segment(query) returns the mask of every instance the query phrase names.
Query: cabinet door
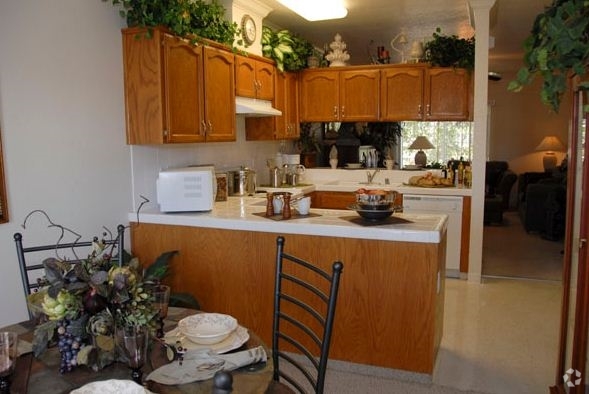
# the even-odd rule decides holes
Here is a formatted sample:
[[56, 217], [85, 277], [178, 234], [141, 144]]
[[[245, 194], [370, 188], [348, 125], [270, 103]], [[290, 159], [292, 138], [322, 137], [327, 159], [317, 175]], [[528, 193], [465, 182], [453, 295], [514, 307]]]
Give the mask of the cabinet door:
[[205, 119], [207, 127], [206, 138], [207, 141], [235, 141], [236, 137], [235, 91], [234, 62], [234, 55], [226, 51], [210, 47], [203, 47], [204, 62], [205, 98], [204, 105]]
[[294, 73], [284, 73], [285, 95], [285, 105], [284, 107], [286, 115], [285, 114], [286, 120], [285, 124], [286, 126], [286, 133], [285, 138], [290, 139], [297, 139], [300, 134], [299, 109], [299, 83], [298, 74]]
[[[144, 37], [144, 31], [139, 29], [122, 29], [123, 49], [124, 81], [125, 99], [127, 144], [160, 144], [164, 142], [164, 115], [165, 107], [163, 98], [162, 53], [161, 41], [163, 36], [159, 30], [154, 29], [152, 38]], [[140, 38], [135, 37], [140, 34]]]
[[300, 118], [301, 122], [318, 122], [339, 120], [339, 72], [332, 70], [311, 70], [302, 72], [300, 95]]
[[255, 82], [256, 80], [256, 71], [255, 60], [247, 57], [237, 55], [235, 58], [235, 72], [236, 94], [237, 96], [255, 98], [256, 94]]
[[205, 140], [202, 109], [203, 101], [202, 47], [193, 45], [166, 33], [163, 40], [164, 70], [165, 124], [165, 142], [201, 142]]
[[425, 95], [426, 99], [425, 120], [469, 120], [469, 114], [470, 73], [465, 69], [449, 68], [432, 68], [428, 70], [428, 75]]
[[425, 72], [425, 68], [409, 67], [394, 68], [381, 70], [381, 80], [380, 103], [381, 109], [380, 120], [386, 121], [422, 120], [423, 110], [424, 76]]
[[275, 66], [273, 64], [260, 61], [256, 61], [256, 73], [257, 91], [256, 98], [263, 100], [272, 100], [275, 94], [274, 89]]
[[341, 71], [339, 80], [340, 86], [340, 96], [339, 119], [344, 122], [349, 121], [377, 121], [379, 114], [379, 88], [380, 74], [378, 70], [359, 70], [357, 71]]

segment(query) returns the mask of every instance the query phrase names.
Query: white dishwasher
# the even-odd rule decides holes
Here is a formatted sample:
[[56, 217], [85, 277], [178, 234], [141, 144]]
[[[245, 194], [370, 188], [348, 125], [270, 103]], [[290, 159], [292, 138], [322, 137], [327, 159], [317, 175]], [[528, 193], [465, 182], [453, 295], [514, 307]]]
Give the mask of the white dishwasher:
[[445, 196], [425, 195], [403, 194], [403, 211], [406, 213], [443, 213], [448, 215], [447, 236], [446, 267], [446, 276], [460, 278], [460, 261], [462, 220], [463, 198], [460, 196]]

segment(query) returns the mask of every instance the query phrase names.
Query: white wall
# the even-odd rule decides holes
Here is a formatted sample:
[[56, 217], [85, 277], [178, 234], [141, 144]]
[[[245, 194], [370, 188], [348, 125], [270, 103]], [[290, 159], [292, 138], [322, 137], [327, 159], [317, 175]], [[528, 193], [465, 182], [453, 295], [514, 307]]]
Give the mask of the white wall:
[[0, 125], [4, 144], [6, 181], [10, 222], [0, 226], [0, 326], [19, 321], [27, 316], [13, 240], [15, 231], [22, 231], [26, 240], [35, 243], [56, 241], [56, 233], [40, 215], [34, 215], [24, 231], [20, 226], [28, 213], [36, 209], [44, 209], [55, 222], [66, 226], [89, 238], [102, 233], [102, 225], [114, 230], [118, 223], [128, 224], [128, 213], [137, 207], [133, 202], [142, 192], [154, 201], [154, 181], [160, 168], [190, 164], [212, 163], [221, 166], [247, 165], [255, 167], [264, 180], [265, 158], [273, 156], [278, 144], [273, 142], [245, 142], [243, 118], [238, 118], [238, 142], [157, 147], [129, 147], [125, 143], [122, 55], [120, 29], [126, 25], [111, 3], [98, 0], [1, 0], [0, 5]]
[[0, 226], [0, 326], [22, 320], [27, 314], [12, 234], [22, 230], [25, 240], [36, 242], [55, 242], [56, 233], [40, 215], [34, 215], [25, 230], [20, 226], [28, 213], [36, 209], [44, 209], [54, 221], [64, 225], [87, 237], [102, 234], [102, 225], [115, 230], [117, 223], [127, 223], [126, 216], [131, 207], [131, 190], [129, 158], [129, 147], [124, 144], [124, 110], [122, 84], [122, 61], [120, 29], [124, 22], [112, 6], [97, 0], [8, 0], [0, 2], [0, 122], [4, 146], [6, 183], [10, 222]]

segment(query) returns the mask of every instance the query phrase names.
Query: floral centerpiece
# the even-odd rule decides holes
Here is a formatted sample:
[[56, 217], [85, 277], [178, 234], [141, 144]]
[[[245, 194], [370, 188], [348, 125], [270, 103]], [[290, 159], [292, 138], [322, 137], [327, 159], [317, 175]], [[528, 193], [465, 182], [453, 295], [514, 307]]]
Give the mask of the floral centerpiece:
[[107, 245], [102, 241], [95, 239], [92, 249], [87, 258], [76, 261], [69, 261], [58, 258], [49, 258], [44, 260], [45, 275], [43, 279], [43, 288], [38, 292], [30, 295], [28, 301], [31, 308], [47, 319], [36, 327], [33, 344], [33, 350], [36, 357], [44, 353], [48, 346], [56, 340], [61, 356], [60, 373], [69, 372], [78, 365], [86, 365], [97, 371], [117, 360], [115, 349], [115, 331], [119, 328], [138, 326], [149, 326], [153, 331], [157, 327], [158, 311], [152, 305], [153, 297], [150, 291], [166, 273], [168, 261], [177, 251], [163, 253], [152, 265], [143, 270], [138, 260], [124, 251], [120, 262], [111, 258], [112, 245]]

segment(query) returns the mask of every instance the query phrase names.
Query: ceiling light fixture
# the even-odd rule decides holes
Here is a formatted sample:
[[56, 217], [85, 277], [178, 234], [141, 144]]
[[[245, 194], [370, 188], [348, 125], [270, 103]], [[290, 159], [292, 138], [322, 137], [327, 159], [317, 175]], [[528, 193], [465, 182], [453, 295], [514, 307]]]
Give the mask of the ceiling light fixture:
[[317, 21], [343, 18], [347, 15], [348, 11], [343, 5], [341, 0], [324, 0], [320, 1], [312, 0], [279, 0], [277, 1], [309, 21]]

